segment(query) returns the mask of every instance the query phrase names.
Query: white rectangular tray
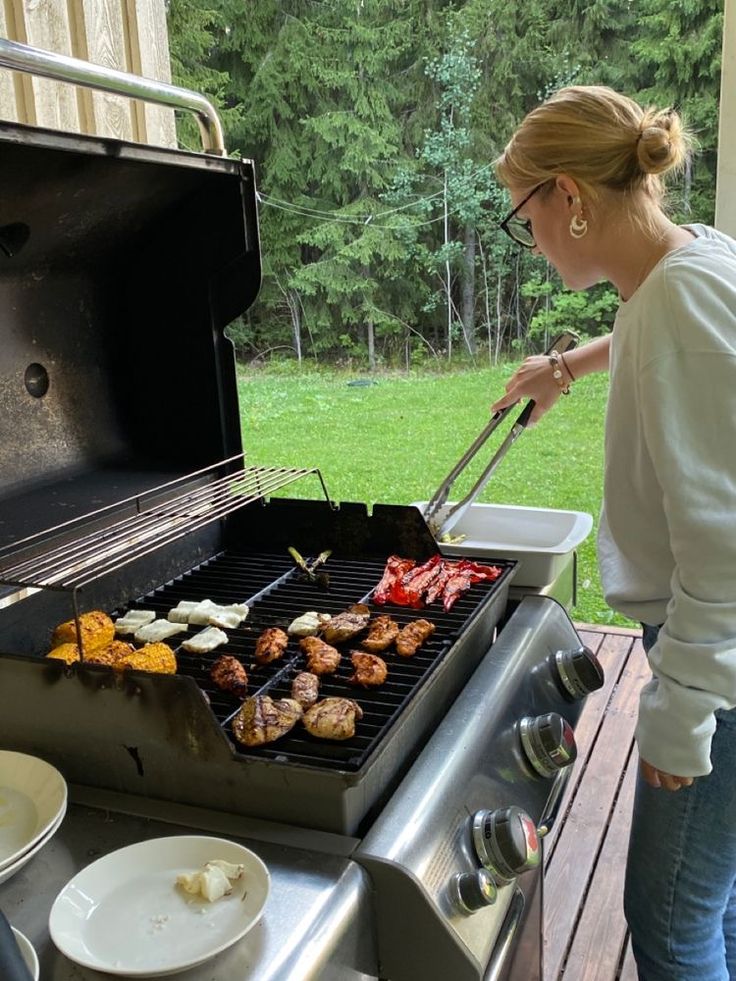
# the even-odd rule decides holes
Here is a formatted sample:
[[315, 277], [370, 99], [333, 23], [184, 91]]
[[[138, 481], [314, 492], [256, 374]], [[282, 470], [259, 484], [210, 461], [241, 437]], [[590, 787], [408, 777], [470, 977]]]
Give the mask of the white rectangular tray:
[[[567, 556], [579, 546], [590, 534], [593, 524], [592, 516], [584, 512], [504, 505], [474, 503], [452, 531], [452, 536], [465, 535], [464, 540], [457, 544], [438, 543], [441, 554], [449, 556], [475, 556], [487, 558], [514, 559], [520, 563], [514, 578], [514, 586], [540, 587], [551, 583], [565, 566]], [[427, 502], [414, 502], [421, 512]]]

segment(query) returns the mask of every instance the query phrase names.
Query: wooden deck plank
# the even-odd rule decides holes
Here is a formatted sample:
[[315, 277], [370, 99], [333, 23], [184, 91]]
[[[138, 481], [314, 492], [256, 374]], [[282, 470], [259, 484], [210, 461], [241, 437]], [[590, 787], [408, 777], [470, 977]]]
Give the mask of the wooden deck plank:
[[596, 737], [614, 689], [617, 684], [631, 654], [634, 641], [634, 637], [602, 636], [595, 638], [581, 633], [581, 639], [596, 655], [602, 664], [605, 674], [604, 686], [589, 696], [575, 730], [575, 739], [578, 755], [564, 795], [557, 823], [545, 840], [545, 861], [548, 865], [551, 860], [560, 827], [577, 793], [595, 743]]
[[[628, 647], [629, 654], [604, 713], [575, 793], [558, 834], [546, 871], [545, 890], [545, 981], [556, 981], [561, 977], [565, 959], [595, 871], [595, 863], [615, 808], [620, 782], [630, 755], [640, 689], [649, 672], [638, 641], [607, 634], [598, 654], [602, 656], [605, 643], [610, 651]], [[586, 706], [578, 728], [585, 729]], [[572, 976], [564, 981], [582, 981]]]
[[596, 865], [582, 912], [577, 924], [564, 968], [564, 978], [568, 981], [611, 981], [615, 978], [628, 942], [628, 931], [624, 917], [622, 901], [626, 855], [638, 764], [638, 756], [633, 745], [632, 750], [616, 804]]
[[630, 940], [627, 946], [626, 954], [618, 980], [619, 981], [638, 981], [638, 976], [630, 942]]

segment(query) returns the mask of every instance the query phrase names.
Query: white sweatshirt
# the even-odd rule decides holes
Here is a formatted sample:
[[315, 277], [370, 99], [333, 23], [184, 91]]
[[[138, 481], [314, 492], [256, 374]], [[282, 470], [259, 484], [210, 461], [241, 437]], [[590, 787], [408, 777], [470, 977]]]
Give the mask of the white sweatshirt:
[[606, 419], [604, 501], [598, 540], [601, 574], [607, 603], [628, 617], [653, 625], [664, 624], [648, 657], [654, 678], [642, 690], [636, 734], [640, 756], [659, 769], [683, 777], [710, 773], [710, 745], [715, 726], [714, 711], [736, 707], [736, 242], [708, 226], [688, 226], [699, 237], [666, 255], [617, 314], [611, 344], [610, 389]]

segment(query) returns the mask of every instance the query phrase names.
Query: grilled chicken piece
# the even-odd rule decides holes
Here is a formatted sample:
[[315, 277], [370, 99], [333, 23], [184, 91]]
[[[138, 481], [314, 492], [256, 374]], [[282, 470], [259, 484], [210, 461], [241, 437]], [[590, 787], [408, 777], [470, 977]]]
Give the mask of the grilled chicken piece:
[[425, 619], [419, 619], [408, 624], [401, 629], [396, 639], [396, 650], [399, 655], [405, 657], [413, 656], [419, 648], [435, 630], [435, 624]]
[[232, 722], [232, 728], [236, 739], [242, 744], [252, 747], [263, 745], [274, 741], [288, 733], [303, 715], [303, 708], [296, 700], [288, 698], [274, 701], [268, 696], [252, 696], [245, 701]]
[[271, 627], [264, 630], [257, 640], [255, 650], [255, 659], [258, 664], [265, 665], [281, 658], [287, 648], [289, 638], [285, 631], [277, 627]]
[[385, 661], [377, 655], [354, 651], [350, 654], [355, 673], [348, 679], [349, 683], [369, 687], [379, 686], [385, 682], [387, 675], [387, 666]]
[[[85, 653], [107, 646], [115, 639], [115, 627], [110, 617], [102, 611], [92, 611], [80, 615], [79, 620], [82, 645]], [[68, 643], [77, 643], [76, 620], [72, 619], [57, 626], [53, 632], [52, 639], [52, 648]]]
[[343, 740], [351, 738], [355, 733], [355, 722], [362, 718], [363, 714], [358, 704], [353, 700], [339, 697], [328, 697], [316, 703], [305, 714], [303, 720], [305, 726], [311, 735], [321, 738], [335, 740]]
[[298, 702], [306, 710], [312, 706], [318, 699], [319, 679], [316, 674], [309, 672], [300, 672], [293, 680], [291, 690], [291, 697]]
[[126, 668], [164, 674], [175, 674], [177, 670], [177, 664], [174, 652], [168, 645], [162, 642], [156, 642], [147, 644], [123, 658], [118, 664], [118, 668]]
[[389, 615], [380, 615], [370, 622], [367, 636], [361, 642], [361, 647], [372, 653], [377, 654], [387, 650], [398, 634], [400, 627]]
[[210, 676], [212, 680], [220, 689], [231, 693], [237, 697], [244, 698], [246, 693], [248, 680], [246, 670], [238, 659], [233, 656], [224, 654], [218, 657], [213, 664], [210, 670]]
[[307, 637], [300, 640], [299, 645], [302, 651], [306, 654], [308, 671], [316, 675], [332, 673], [337, 670], [341, 660], [341, 654], [333, 647], [317, 637]]
[[330, 644], [340, 643], [351, 640], [367, 627], [370, 617], [370, 610], [365, 604], [355, 604], [346, 611], [335, 616], [322, 628], [322, 635], [325, 641]]

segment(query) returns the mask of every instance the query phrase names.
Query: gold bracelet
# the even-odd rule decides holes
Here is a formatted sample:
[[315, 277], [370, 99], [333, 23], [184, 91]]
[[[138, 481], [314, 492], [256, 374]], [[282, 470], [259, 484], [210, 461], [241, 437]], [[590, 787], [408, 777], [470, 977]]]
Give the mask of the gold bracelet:
[[564, 382], [562, 371], [560, 367], [560, 357], [557, 351], [553, 350], [547, 357], [552, 370], [552, 374], [563, 395], [568, 395], [570, 391], [569, 383]]

